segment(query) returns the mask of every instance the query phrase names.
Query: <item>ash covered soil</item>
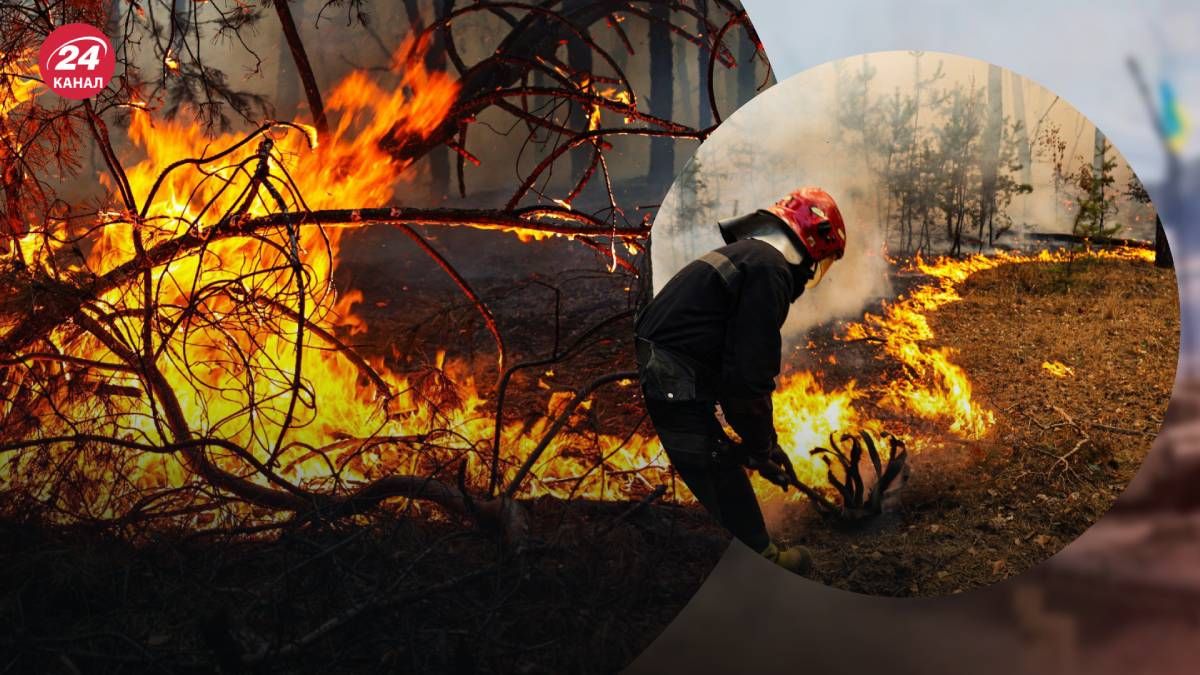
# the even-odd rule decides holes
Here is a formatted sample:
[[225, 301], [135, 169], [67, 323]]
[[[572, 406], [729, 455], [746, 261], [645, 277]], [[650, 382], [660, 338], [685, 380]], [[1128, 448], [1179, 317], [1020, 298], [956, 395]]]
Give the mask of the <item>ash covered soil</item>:
[[[782, 509], [774, 528], [788, 540], [811, 547], [816, 563], [809, 577], [842, 589], [877, 595], [922, 596], [956, 593], [1019, 574], [1056, 553], [1101, 517], [1133, 478], [1160, 427], [1172, 389], [1179, 346], [1179, 313], [1174, 272], [1144, 262], [1080, 259], [1070, 264], [1039, 263], [1007, 265], [972, 275], [958, 288], [963, 300], [943, 306], [927, 317], [936, 336], [931, 346], [949, 346], [974, 385], [974, 399], [996, 412], [996, 425], [983, 441], [945, 439], [910, 456], [912, 475], [897, 509], [853, 528], [824, 521], [806, 507]], [[1074, 372], [1057, 378], [1043, 368], [1043, 362], [1060, 362]]]

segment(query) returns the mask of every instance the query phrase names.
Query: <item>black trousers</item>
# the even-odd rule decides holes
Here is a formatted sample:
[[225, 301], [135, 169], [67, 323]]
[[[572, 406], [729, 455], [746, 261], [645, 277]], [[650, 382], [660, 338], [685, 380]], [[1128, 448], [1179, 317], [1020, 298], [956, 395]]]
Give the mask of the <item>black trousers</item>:
[[745, 468], [743, 458], [737, 455], [737, 448], [725, 434], [715, 414], [715, 403], [700, 401], [674, 402], [647, 398], [646, 403], [649, 415], [667, 455], [678, 473], [699, 501], [732, 533], [755, 551], [761, 551], [769, 545], [770, 540], [758, 502]]

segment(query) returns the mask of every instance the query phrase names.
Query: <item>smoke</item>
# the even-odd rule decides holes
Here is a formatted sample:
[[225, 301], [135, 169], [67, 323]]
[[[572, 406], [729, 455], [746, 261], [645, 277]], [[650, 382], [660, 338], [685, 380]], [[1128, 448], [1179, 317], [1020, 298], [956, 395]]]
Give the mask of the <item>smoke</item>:
[[783, 330], [785, 341], [795, 344], [812, 327], [840, 318], [860, 318], [866, 307], [878, 298], [891, 296], [891, 286], [888, 274], [889, 264], [883, 256], [883, 233], [868, 221], [854, 221], [849, 214], [844, 213], [849, 231], [852, 226], [854, 235], [848, 239], [845, 256], [833, 265], [826, 276], [816, 287], [808, 289], [792, 306]]
[[848, 243], [844, 258], [834, 264], [821, 284], [807, 290], [791, 308], [784, 330], [785, 341], [800, 345], [807, 329], [840, 318], [859, 316], [872, 301], [891, 294], [887, 260], [883, 257], [885, 233], [875, 214], [876, 187], [867, 180], [836, 131], [836, 119], [829, 109], [837, 81], [832, 66], [823, 66], [794, 77], [763, 92], [736, 112], [702, 144], [664, 199], [654, 223], [651, 256], [654, 291], [658, 291], [678, 270], [704, 253], [723, 245], [716, 221], [769, 206], [795, 188], [807, 185], [822, 187], [835, 198], [846, 222]]

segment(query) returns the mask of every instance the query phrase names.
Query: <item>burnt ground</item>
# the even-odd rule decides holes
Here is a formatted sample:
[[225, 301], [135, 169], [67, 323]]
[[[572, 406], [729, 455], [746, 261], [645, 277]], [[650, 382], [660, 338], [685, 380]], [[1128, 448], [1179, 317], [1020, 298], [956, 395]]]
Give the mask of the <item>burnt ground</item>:
[[[997, 423], [989, 438], [977, 442], [948, 439], [911, 458], [912, 476], [897, 510], [853, 529], [822, 521], [806, 509], [789, 509], [781, 527], [789, 539], [812, 547], [817, 563], [811, 577], [838, 588], [879, 595], [938, 595], [958, 592], [1016, 575], [1049, 557], [1074, 539], [1105, 513], [1135, 474], [1161, 424], [1173, 385], [1178, 349], [1179, 322], [1174, 273], [1143, 262], [1079, 260], [1072, 265], [1040, 264], [1007, 265], [971, 276], [961, 288], [962, 301], [946, 305], [928, 317], [938, 345], [951, 346], [975, 387], [975, 398], [996, 412]], [[1074, 375], [1058, 379], [1042, 370], [1042, 361], [1058, 361], [1074, 369]]]
[[[89, 532], [57, 531], [11, 523], [0, 524], [0, 667], [11, 673], [175, 672], [332, 673], [369, 672], [611, 672], [625, 666], [657, 636], [695, 592], [727, 545], [726, 536], [696, 509], [656, 505], [629, 513], [627, 504], [542, 502], [528, 504], [535, 529], [527, 552], [505, 551], [492, 537], [459, 524], [381, 515], [371, 521], [289, 529], [267, 541], [230, 541], [164, 534], [141, 546]], [[265, 646], [273, 650], [259, 660], [254, 655]]]

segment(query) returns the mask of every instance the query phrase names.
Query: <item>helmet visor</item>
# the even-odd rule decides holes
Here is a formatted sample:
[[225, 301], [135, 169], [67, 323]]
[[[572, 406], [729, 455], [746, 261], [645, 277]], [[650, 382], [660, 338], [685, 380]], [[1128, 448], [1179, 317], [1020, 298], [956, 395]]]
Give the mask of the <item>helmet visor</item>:
[[818, 285], [824, 277], [833, 263], [835, 259], [831, 257], [828, 257], [818, 262], [812, 278], [807, 283], [805, 287], [806, 289], [810, 289]]

